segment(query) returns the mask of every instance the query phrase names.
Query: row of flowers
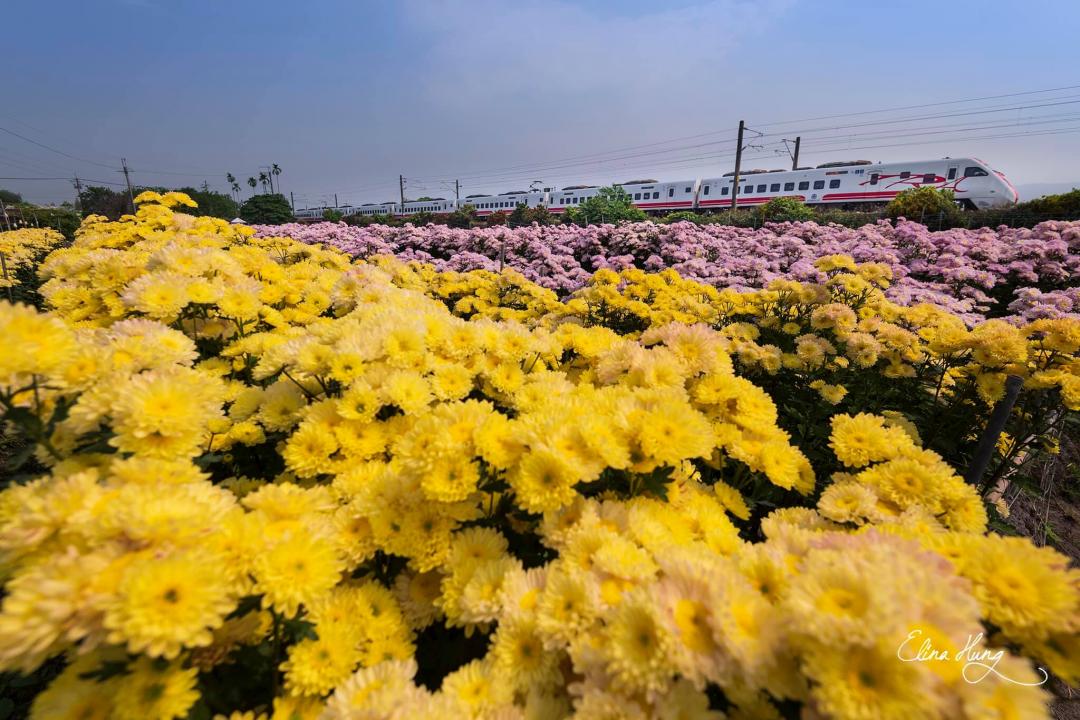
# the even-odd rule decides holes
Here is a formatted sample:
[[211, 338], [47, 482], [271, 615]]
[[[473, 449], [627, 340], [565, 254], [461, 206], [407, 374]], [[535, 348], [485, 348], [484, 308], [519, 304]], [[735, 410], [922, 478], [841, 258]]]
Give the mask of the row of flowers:
[[26, 228], [0, 233], [0, 288], [12, 288], [20, 284], [20, 276], [23, 271], [32, 267], [34, 262], [50, 250], [62, 244], [64, 238], [59, 232], [46, 228]]
[[[134, 217], [86, 220], [74, 245], [54, 252], [40, 269], [47, 312], [0, 302], [0, 331], [12, 350], [0, 356], [0, 410], [25, 441], [31, 476], [0, 492], [0, 669], [32, 672], [60, 656], [63, 670], [34, 701], [32, 717], [421, 718], [778, 718], [799, 710], [820, 718], [1046, 717], [1042, 667], [1075, 684], [1080, 678], [1080, 575], [1060, 553], [986, 532], [992, 507], [960, 475], [1008, 375], [1023, 377], [1024, 389], [991, 466], [1004, 473], [1022, 456], [1045, 452], [1080, 404], [1080, 322], [1067, 318], [974, 326], [935, 306], [904, 307], [885, 298], [891, 268], [838, 255], [815, 261], [816, 283], [775, 278], [759, 291], [720, 290], [670, 271], [602, 270], [564, 298], [516, 273], [452, 272], [387, 258], [357, 263], [343, 253], [172, 211], [181, 198], [147, 193]], [[992, 674], [953, 660], [969, 639], [1000, 654]]]
[[1080, 222], [1045, 222], [1032, 229], [955, 229], [933, 233], [920, 223], [883, 221], [857, 229], [808, 222], [772, 224], [757, 230], [718, 225], [640, 223], [613, 225], [457, 229], [433, 225], [422, 227], [353, 227], [340, 223], [298, 224], [256, 227], [260, 236], [289, 236], [302, 242], [329, 245], [361, 258], [384, 255], [431, 263], [439, 270], [497, 270], [504, 266], [515, 268], [532, 282], [564, 294], [580, 288], [596, 270], [637, 268], [655, 272], [671, 267], [683, 277], [718, 287], [760, 288], [776, 278], [816, 282], [822, 279], [813, 262], [824, 255], [846, 254], [861, 262], [885, 263], [896, 278], [888, 296], [903, 305], [931, 301], [971, 322], [990, 316], [1014, 315], [1025, 321], [1045, 317], [1080, 316]]

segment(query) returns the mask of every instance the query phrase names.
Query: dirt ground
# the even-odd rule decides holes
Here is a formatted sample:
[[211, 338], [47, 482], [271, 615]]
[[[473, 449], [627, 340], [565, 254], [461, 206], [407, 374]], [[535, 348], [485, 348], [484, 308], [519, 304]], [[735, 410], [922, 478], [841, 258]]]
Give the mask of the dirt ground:
[[[1011, 505], [1008, 521], [1019, 532], [1031, 538], [1039, 545], [1049, 545], [1072, 558], [1074, 565], [1080, 565], [1080, 494], [1067, 495], [1051, 488], [1049, 499], [1023, 493]], [[1055, 678], [1051, 678], [1049, 688], [1057, 698], [1051, 707], [1055, 720], [1080, 720], [1080, 688], [1071, 688]]]

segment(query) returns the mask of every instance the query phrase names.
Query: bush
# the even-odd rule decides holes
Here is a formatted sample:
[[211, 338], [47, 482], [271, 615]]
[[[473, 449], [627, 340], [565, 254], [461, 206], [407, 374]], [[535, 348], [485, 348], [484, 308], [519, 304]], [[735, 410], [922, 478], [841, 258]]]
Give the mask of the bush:
[[477, 218], [475, 207], [470, 204], [465, 204], [447, 216], [446, 223], [448, 227], [467, 229], [472, 227]]
[[240, 217], [248, 223], [267, 224], [278, 224], [293, 221], [293, 211], [287, 199], [282, 194], [260, 194], [254, 196], [243, 203], [239, 211]]
[[640, 209], [634, 206], [630, 195], [619, 186], [602, 187], [596, 196], [590, 198], [576, 207], [568, 207], [563, 217], [564, 223], [582, 225], [627, 222], [638, 222], [648, 220], [647, 215]]
[[437, 216], [433, 213], [426, 211], [421, 211], [408, 216], [405, 218], [405, 222], [413, 224], [415, 226], [422, 226], [438, 222], [437, 221]]
[[953, 192], [930, 187], [921, 187], [904, 190], [889, 202], [885, 209], [885, 216], [894, 219], [901, 217], [914, 221], [942, 226], [946, 224], [950, 227], [960, 219], [961, 213]]
[[507, 224], [511, 227], [518, 227], [530, 225], [534, 223], [545, 226], [557, 224], [558, 220], [547, 208], [542, 206], [533, 209], [522, 203], [517, 205], [513, 212], [509, 216]]
[[220, 192], [196, 190], [191, 188], [181, 188], [180, 192], [186, 193], [197, 203], [197, 207], [191, 209], [191, 215], [215, 217], [227, 220], [231, 220], [237, 217], [239, 212], [239, 206], [232, 197]]
[[342, 212], [336, 209], [328, 208], [323, 211], [322, 216], [323, 219], [330, 222], [336, 222], [341, 221], [344, 216]]
[[789, 197], [779, 197], [771, 200], [764, 204], [761, 209], [762, 216], [765, 220], [773, 222], [804, 221], [814, 220], [815, 210], [798, 199]]
[[700, 225], [704, 222], [704, 218], [700, 215], [692, 211], [678, 211], [669, 214], [660, 219], [660, 223], [669, 224], [680, 222], [689, 222]]

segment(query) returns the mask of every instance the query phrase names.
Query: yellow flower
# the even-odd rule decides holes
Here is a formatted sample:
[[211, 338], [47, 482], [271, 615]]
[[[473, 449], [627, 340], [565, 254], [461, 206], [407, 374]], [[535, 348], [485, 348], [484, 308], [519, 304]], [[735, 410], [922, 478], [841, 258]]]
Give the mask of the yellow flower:
[[635, 594], [626, 599], [616, 607], [604, 634], [604, 643], [600, 650], [605, 657], [608, 671], [612, 676], [616, 687], [632, 693], [639, 692], [650, 694], [662, 692], [668, 685], [674, 669], [670, 659], [670, 647], [672, 639], [659, 621], [655, 607], [646, 596]]
[[119, 720], [168, 720], [184, 717], [199, 697], [196, 687], [196, 668], [183, 669], [180, 662], [169, 663], [140, 657], [130, 669], [130, 673], [118, 679], [114, 699], [115, 704], [114, 715]]
[[908, 435], [898, 428], [887, 427], [882, 418], [864, 413], [860, 413], [854, 416], [844, 414], [833, 416], [831, 421], [832, 431], [829, 444], [840, 461], [848, 467], [862, 467], [872, 462], [891, 458], [911, 447], [912, 442]]
[[272, 545], [255, 558], [254, 571], [257, 592], [263, 594], [262, 607], [272, 607], [287, 617], [295, 615], [300, 605], [309, 603], [332, 588], [339, 580], [343, 565], [331, 543], [320, 537], [297, 531], [288, 535]]
[[331, 634], [314, 640], [304, 639], [289, 648], [288, 659], [281, 664], [281, 670], [285, 673], [285, 687], [291, 694], [320, 696], [325, 694], [349, 677], [361, 658], [361, 652], [355, 643], [350, 641], [350, 637], [337, 634]]
[[234, 606], [229, 578], [221, 573], [218, 566], [224, 559], [208, 552], [191, 551], [166, 558], [146, 557], [128, 566], [123, 575], [115, 599], [106, 611], [104, 626], [110, 631], [109, 640], [115, 643], [126, 643], [131, 652], [174, 659], [184, 647], [206, 646], [211, 642], [213, 629], [221, 626], [226, 615]]
[[570, 503], [575, 495], [574, 486], [580, 479], [577, 470], [560, 456], [548, 450], [535, 450], [526, 454], [509, 476], [509, 482], [517, 497], [519, 504], [531, 512], [543, 512], [556, 509]]

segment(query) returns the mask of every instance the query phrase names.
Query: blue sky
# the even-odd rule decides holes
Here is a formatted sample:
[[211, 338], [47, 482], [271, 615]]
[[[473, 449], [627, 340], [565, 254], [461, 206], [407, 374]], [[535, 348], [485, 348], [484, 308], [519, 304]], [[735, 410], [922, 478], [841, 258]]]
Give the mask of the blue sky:
[[[305, 206], [338, 195], [341, 203], [395, 199], [399, 172], [409, 178], [408, 195], [448, 195], [446, 182], [462, 176], [463, 194], [518, 189], [537, 178], [547, 185], [623, 181], [638, 177], [681, 179], [727, 171], [738, 119], [766, 135], [747, 154], [749, 167], [784, 167], [779, 139], [804, 133], [803, 164], [857, 158], [888, 160], [975, 155], [1004, 171], [1018, 184], [1080, 182], [1080, 88], [987, 101], [779, 125], [783, 121], [1080, 85], [1080, 2], [866, 2], [786, 0], [695, 2], [560, 0], [527, 3], [408, 0], [389, 2], [115, 0], [42, 2], [6, 7], [0, 66], [5, 67], [0, 126], [79, 159], [72, 159], [0, 131], [0, 177], [81, 177], [119, 182], [119, 157], [127, 157], [136, 183], [224, 187], [229, 170], [243, 179], [274, 161], [283, 168], [282, 187]], [[0, 180], [0, 184], [43, 202], [71, 198], [70, 182]], [[1045, 106], [883, 125], [898, 118], [1037, 104]], [[941, 135], [968, 126], [983, 129]]]

